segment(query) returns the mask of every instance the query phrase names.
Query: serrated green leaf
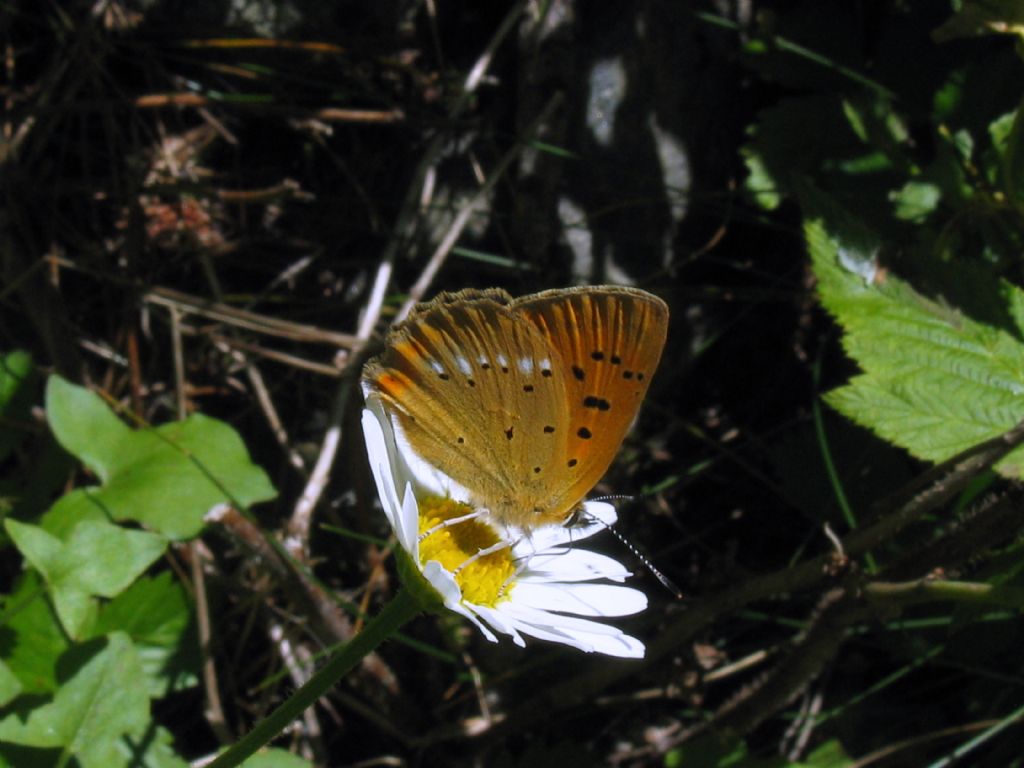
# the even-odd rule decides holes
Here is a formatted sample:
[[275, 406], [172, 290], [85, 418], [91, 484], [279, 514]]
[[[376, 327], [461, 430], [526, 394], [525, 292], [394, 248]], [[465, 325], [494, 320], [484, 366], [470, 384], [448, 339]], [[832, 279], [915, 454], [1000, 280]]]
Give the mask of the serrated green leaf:
[[50, 702], [27, 709], [19, 709], [15, 703], [13, 712], [0, 722], [0, 741], [31, 747], [60, 748], [64, 756], [74, 757], [82, 768], [107, 768], [121, 764], [119, 743], [125, 735], [143, 729], [149, 720], [148, 701], [144, 690], [135, 683], [143, 672], [137, 654], [126, 634], [116, 633], [107, 638], [70, 649], [61, 660], [61, 666], [66, 669], [66, 678]]
[[40, 527], [9, 519], [4, 522], [8, 533], [21, 553], [43, 576], [60, 620], [68, 634], [76, 638], [82, 637], [95, 612], [92, 596], [113, 597], [125, 589], [163, 553], [166, 543], [162, 536], [142, 531], [128, 530], [104, 521], [84, 520], [74, 527], [66, 542]]
[[194, 669], [197, 659], [194, 637], [188, 632], [192, 619], [191, 606], [183, 588], [173, 578], [169, 571], [152, 578], [142, 577], [101, 609], [91, 632], [98, 636], [120, 631], [129, 635], [137, 649], [146, 672], [146, 680], [151, 696], [156, 698], [195, 684], [197, 680]]
[[[236, 503], [246, 506], [273, 498], [276, 492], [262, 469], [252, 463], [238, 434], [225, 423], [200, 415], [152, 429], [133, 430], [121, 423], [96, 394], [54, 376], [49, 380], [46, 396], [47, 412], [51, 427], [60, 443], [100, 477], [104, 485], [89, 490], [89, 501], [98, 505], [115, 520], [135, 520], [174, 539], [196, 536], [203, 526], [204, 515], [221, 503]], [[59, 509], [53, 511], [65, 521], [74, 517]], [[46, 519], [43, 526], [52, 531], [53, 520]]]
[[[843, 346], [864, 372], [827, 396], [827, 401], [850, 419], [921, 458], [938, 462], [1011, 428], [1024, 417], [1024, 342], [1008, 330], [976, 321], [957, 308], [922, 295], [892, 274], [868, 281], [844, 266], [842, 255], [845, 239], [859, 240], [855, 225], [847, 236], [848, 215], [831, 210], [827, 201], [805, 222], [805, 233], [818, 279], [821, 302], [844, 329]], [[1015, 287], [1004, 283], [1001, 295], [991, 296], [991, 301], [1007, 301], [1006, 313], [1019, 324], [1023, 298]], [[1014, 452], [998, 466], [1001, 473], [1020, 476], [1024, 452]]]

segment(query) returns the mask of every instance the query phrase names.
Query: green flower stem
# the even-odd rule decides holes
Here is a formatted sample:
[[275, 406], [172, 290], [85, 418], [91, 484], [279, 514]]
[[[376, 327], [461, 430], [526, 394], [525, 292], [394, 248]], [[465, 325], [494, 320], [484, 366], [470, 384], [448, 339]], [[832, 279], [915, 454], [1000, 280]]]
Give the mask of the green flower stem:
[[422, 610], [422, 606], [408, 590], [402, 589], [363, 630], [346, 644], [308, 681], [268, 716], [257, 724], [252, 730], [209, 764], [207, 768], [234, 768], [271, 740], [337, 683], [339, 679], [382, 642], [396, 633], [400, 628]]

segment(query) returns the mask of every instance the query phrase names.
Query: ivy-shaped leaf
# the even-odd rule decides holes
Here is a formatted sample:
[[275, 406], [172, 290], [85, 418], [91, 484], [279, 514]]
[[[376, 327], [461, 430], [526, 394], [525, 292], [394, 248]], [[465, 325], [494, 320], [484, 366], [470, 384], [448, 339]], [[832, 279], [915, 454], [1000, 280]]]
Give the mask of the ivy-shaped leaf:
[[0, 706], [5, 705], [23, 691], [23, 687], [19, 679], [9, 667], [0, 660]]
[[99, 636], [118, 631], [128, 634], [139, 651], [146, 674], [146, 681], [152, 697], [161, 697], [169, 693], [195, 684], [198, 680], [193, 670], [198, 667], [198, 657], [194, 634], [187, 633], [192, 621], [192, 610], [184, 589], [167, 570], [152, 578], [143, 577], [101, 608], [92, 630], [93, 634]]
[[[48, 513], [43, 526], [55, 534], [80, 519], [82, 505], [93, 504], [115, 520], [134, 520], [173, 539], [189, 538], [200, 533], [205, 515], [220, 503], [236, 503], [246, 506], [273, 498], [276, 492], [262, 469], [252, 463], [242, 440], [228, 424], [200, 415], [154, 428], [134, 430], [121, 422], [96, 394], [53, 375], [47, 384], [46, 405], [49, 422], [58, 441], [101, 479], [102, 486], [68, 494]], [[63, 505], [74, 505], [74, 510], [65, 509]]]
[[93, 596], [113, 597], [123, 591], [163, 553], [166, 543], [162, 536], [143, 531], [129, 530], [104, 521], [84, 520], [74, 527], [66, 542], [40, 527], [8, 519], [4, 522], [8, 533], [21, 553], [43, 576], [61, 622], [71, 637], [81, 638], [95, 615]]
[[25, 712], [12, 705], [15, 710], [0, 722], [0, 742], [32, 747], [61, 749], [62, 764], [73, 756], [82, 768], [106, 768], [126, 764], [119, 745], [125, 735], [143, 730], [149, 719], [149, 703], [144, 687], [136, 684], [143, 673], [137, 652], [126, 635], [115, 633], [107, 638], [70, 649], [61, 660], [67, 677], [50, 702]]
[[4, 605], [6, 621], [0, 629], [0, 647], [3, 651], [3, 660], [18, 678], [24, 693], [33, 694], [53, 693], [58, 685], [56, 671], [57, 660], [68, 647], [69, 642], [60, 625], [51, 604], [47, 599], [40, 575], [34, 569], [23, 573]]

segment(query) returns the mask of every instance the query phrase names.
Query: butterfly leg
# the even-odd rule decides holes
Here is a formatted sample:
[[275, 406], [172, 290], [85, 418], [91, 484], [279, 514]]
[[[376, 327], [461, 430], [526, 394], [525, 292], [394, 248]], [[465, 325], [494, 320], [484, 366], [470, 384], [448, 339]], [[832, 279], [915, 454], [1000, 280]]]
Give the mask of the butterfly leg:
[[504, 539], [492, 545], [479, 550], [456, 568], [452, 575], [457, 575], [466, 567], [472, 563], [495, 552], [508, 548], [513, 548], [519, 542], [507, 539]]
[[465, 522], [481, 517], [486, 513], [486, 509], [477, 509], [472, 512], [464, 515], [447, 519], [423, 532], [418, 537], [417, 541], [421, 542], [434, 533], [460, 523]]
[[[503, 583], [499, 589], [498, 593], [499, 597], [504, 596], [506, 590], [509, 585], [517, 581], [522, 574], [529, 566], [531, 560], [536, 553], [535, 552], [519, 557], [514, 571]], [[520, 538], [516, 543], [516, 546], [524, 539]], [[567, 553], [567, 550], [563, 550], [561, 554]]]

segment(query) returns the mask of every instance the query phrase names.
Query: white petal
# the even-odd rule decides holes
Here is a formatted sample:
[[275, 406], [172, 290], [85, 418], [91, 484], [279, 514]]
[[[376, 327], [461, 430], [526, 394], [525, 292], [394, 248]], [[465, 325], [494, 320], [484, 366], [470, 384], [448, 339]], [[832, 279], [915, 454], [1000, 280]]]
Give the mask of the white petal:
[[594, 518], [604, 524], [604, 526], [613, 526], [617, 521], [617, 512], [614, 506], [606, 502], [588, 501], [583, 504], [584, 510], [587, 516]]
[[512, 599], [516, 604], [544, 610], [575, 614], [583, 616], [608, 617], [630, 615], [644, 610], [647, 606], [647, 596], [642, 592], [631, 588], [602, 584], [585, 584], [563, 585], [521, 582], [515, 585]]
[[567, 644], [589, 652], [598, 652], [610, 655], [628, 658], [641, 658], [644, 653], [644, 645], [636, 639], [621, 632], [618, 628], [583, 619], [577, 619], [527, 608], [517, 607], [512, 602], [502, 604], [502, 610], [518, 627], [523, 634]]
[[523, 634], [539, 639], [571, 646], [585, 652], [589, 653], [595, 650], [594, 644], [582, 639], [576, 634], [572, 634], [513, 620], [514, 623]]
[[586, 636], [593, 645], [593, 651], [614, 657], [641, 659], [645, 654], [645, 645], [638, 639], [623, 633], [613, 636]]
[[426, 563], [422, 570], [424, 576], [440, 595], [446, 607], [471, 621], [489, 641], [497, 643], [498, 639], [462, 602], [462, 593], [453, 575], [438, 562], [431, 560]]
[[520, 623], [524, 623], [534, 626], [572, 634], [579, 632], [590, 634], [616, 634], [622, 632], [617, 627], [584, 619], [552, 612], [520, 604], [513, 600], [500, 605], [500, 609], [502, 613]]
[[584, 502], [584, 511], [579, 522], [571, 526], [559, 525], [545, 526], [530, 533], [530, 539], [535, 551], [540, 552], [552, 547], [581, 541], [603, 531], [614, 524], [617, 520], [617, 514], [614, 508], [610, 504], [603, 502]]
[[514, 622], [509, 621], [502, 611], [485, 606], [467, 603], [478, 615], [498, 631], [511, 636], [514, 642], [521, 647], [525, 647], [525, 642], [517, 630]]
[[[472, 612], [460, 605], [453, 610], [467, 618], [477, 627], [487, 640], [494, 643], [500, 642], [498, 637]], [[520, 647], [526, 644], [523, 642], [519, 642]]]
[[423, 575], [441, 596], [446, 605], [461, 603], [462, 594], [461, 590], [453, 575], [438, 561], [431, 560], [423, 565], [422, 571]]
[[402, 506], [400, 512], [396, 517], [395, 531], [401, 545], [418, 563], [419, 560], [418, 544], [419, 526], [419, 514], [418, 505], [411, 482], [407, 481]]
[[538, 580], [562, 582], [608, 579], [620, 582], [632, 574], [621, 563], [613, 558], [581, 548], [560, 548], [541, 553], [532, 557], [520, 578], [521, 581]]
[[363, 411], [362, 424], [369, 462], [382, 506], [390, 524], [397, 532], [398, 526], [397, 519], [401, 512], [401, 504], [398, 498], [395, 480], [390, 461], [386, 438], [378, 416], [368, 409]]

